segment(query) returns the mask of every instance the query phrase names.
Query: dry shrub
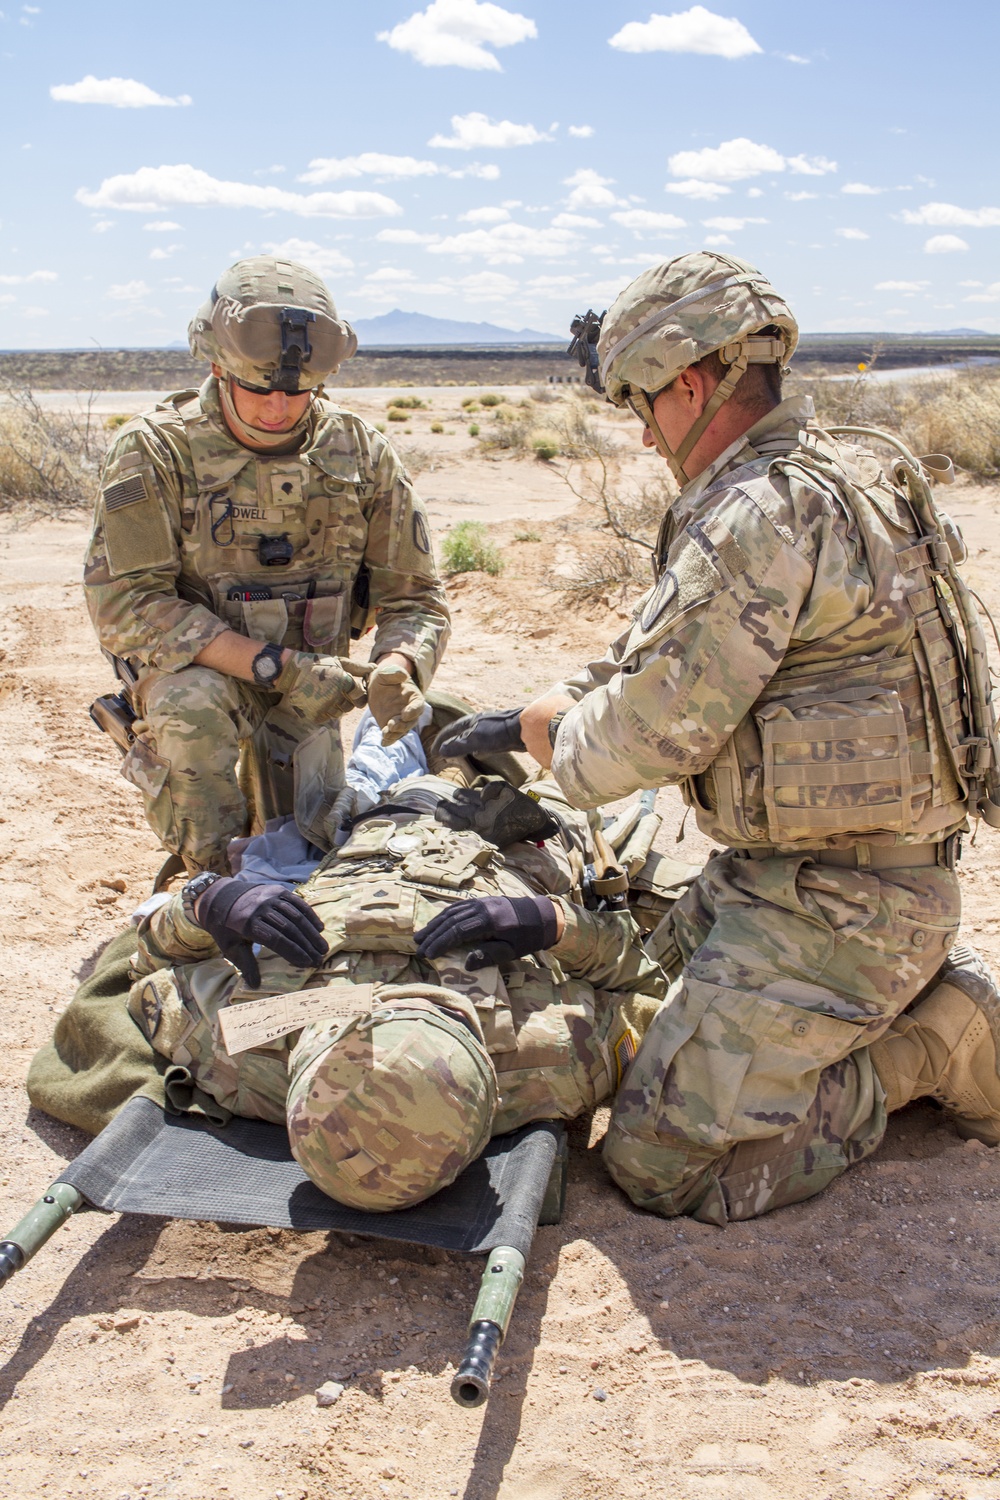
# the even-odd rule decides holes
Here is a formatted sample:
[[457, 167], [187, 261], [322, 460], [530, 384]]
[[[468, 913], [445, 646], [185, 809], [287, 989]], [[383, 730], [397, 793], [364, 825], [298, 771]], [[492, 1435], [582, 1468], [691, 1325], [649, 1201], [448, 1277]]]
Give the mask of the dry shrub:
[[481, 444], [488, 449], [508, 451], [526, 456], [532, 454], [546, 461], [560, 456], [572, 459], [588, 459], [600, 455], [607, 458], [613, 453], [615, 445], [594, 422], [587, 406], [575, 403], [558, 412], [547, 412], [542, 416], [534, 412], [529, 402], [516, 406], [505, 404], [494, 411], [491, 422], [481, 436]]
[[940, 451], [949, 455], [958, 467], [980, 481], [1000, 478], [1000, 369], [985, 367], [900, 381], [875, 381], [867, 372], [847, 381], [819, 377], [802, 384], [815, 399], [819, 421], [825, 426], [851, 424], [883, 428], [901, 438], [916, 455]]
[[94, 413], [92, 399], [80, 413], [58, 413], [42, 409], [29, 389], [0, 381], [0, 511], [24, 510], [33, 514], [51, 515], [91, 505], [109, 437], [104, 424]]
[[666, 467], [653, 478], [641, 484], [624, 484], [613, 454], [610, 460], [601, 452], [594, 452], [576, 481], [571, 470], [565, 475], [567, 484], [583, 505], [592, 512], [595, 525], [612, 533], [615, 539], [610, 545], [589, 550], [570, 573], [562, 575], [551, 574], [546, 581], [551, 587], [570, 592], [583, 599], [611, 604], [648, 587], [650, 580], [650, 559], [662, 519], [677, 494], [677, 486]]

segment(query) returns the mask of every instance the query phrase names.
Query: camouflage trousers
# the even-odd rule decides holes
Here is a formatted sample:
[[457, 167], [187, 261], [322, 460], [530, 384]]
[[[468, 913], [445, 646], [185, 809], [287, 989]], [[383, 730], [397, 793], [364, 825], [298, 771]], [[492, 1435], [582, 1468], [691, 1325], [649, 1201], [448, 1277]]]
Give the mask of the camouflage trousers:
[[344, 781], [344, 764], [338, 724], [317, 727], [281, 709], [279, 696], [205, 667], [192, 665], [172, 674], [150, 669], [143, 673], [132, 695], [141, 721], [140, 734], [123, 762], [122, 774], [143, 793], [147, 820], [165, 848], [182, 856], [189, 871], [208, 869], [228, 872], [226, 852], [230, 839], [261, 830], [269, 818], [294, 813], [301, 831], [315, 842], [324, 843], [323, 818]]
[[685, 1214], [716, 1224], [752, 1217], [815, 1194], [853, 1163], [873, 1153], [886, 1129], [885, 1095], [866, 1050], [935, 977], [958, 931], [960, 903], [956, 873], [934, 866], [875, 873], [820, 865], [799, 856], [754, 860], [730, 851], [715, 856], [674, 908], [670, 921], [684, 970], [653, 1019], [617, 1096], [604, 1152], [609, 1172], [637, 1204], [665, 1216]]

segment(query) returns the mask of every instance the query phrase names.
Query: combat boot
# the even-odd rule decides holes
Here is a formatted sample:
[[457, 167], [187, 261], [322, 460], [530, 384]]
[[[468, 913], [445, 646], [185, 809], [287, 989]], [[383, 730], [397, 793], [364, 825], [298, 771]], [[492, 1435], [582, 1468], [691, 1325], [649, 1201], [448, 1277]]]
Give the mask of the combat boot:
[[953, 1115], [959, 1135], [993, 1145], [1000, 1144], [1000, 992], [986, 963], [970, 944], [956, 944], [938, 975], [936, 984], [923, 1000], [894, 1021], [886, 1034], [869, 1048], [870, 1058], [886, 1093], [886, 1107], [889, 1113], [916, 1099], [931, 1095]]

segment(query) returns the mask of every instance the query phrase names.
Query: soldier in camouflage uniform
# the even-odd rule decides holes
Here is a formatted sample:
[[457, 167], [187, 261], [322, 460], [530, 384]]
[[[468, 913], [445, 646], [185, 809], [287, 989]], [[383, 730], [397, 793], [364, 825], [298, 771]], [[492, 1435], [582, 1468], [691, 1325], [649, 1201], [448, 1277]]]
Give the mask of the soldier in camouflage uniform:
[[448, 612], [433, 560], [426, 515], [393, 448], [379, 433], [323, 396], [322, 385], [358, 347], [353, 331], [340, 319], [324, 283], [301, 265], [260, 257], [238, 262], [221, 277], [189, 328], [192, 351], [212, 361], [212, 373], [199, 391], [180, 392], [122, 426], [106, 460], [85, 571], [86, 599], [102, 648], [117, 659], [139, 717], [122, 773], [143, 792], [148, 820], [165, 847], [182, 857], [188, 870], [224, 869], [227, 842], [248, 830], [248, 797], [255, 826], [293, 809], [302, 832], [326, 848], [325, 818], [344, 777], [337, 717], [365, 697], [356, 677], [341, 664], [352, 637], [377, 621], [367, 698], [390, 743], [413, 726], [449, 634]]
[[997, 824], [995, 734], [981, 626], [955, 564], [963, 555], [959, 536], [936, 511], [924, 468], [904, 450], [889, 466], [818, 428], [809, 398], [781, 399], [781, 375], [798, 341], [793, 314], [759, 271], [730, 257], [700, 252], [651, 268], [625, 289], [605, 317], [596, 349], [597, 384], [617, 406], [630, 405], [681, 486], [657, 537], [654, 585], [606, 656], [526, 709], [459, 724], [438, 739], [438, 752], [525, 747], [553, 772], [572, 804], [585, 809], [640, 789], [679, 783], [701, 829], [723, 846], [667, 919], [684, 969], [648, 1030], [615, 1104], [604, 1158], [633, 1201], [665, 1215], [688, 1214], [719, 1225], [808, 1197], [877, 1147], [890, 1110], [930, 1093], [956, 1114], [962, 1131], [1000, 1141], [1000, 1008], [990, 974], [970, 950], [952, 950], [959, 923], [956, 844], [971, 812]]
[[[298, 894], [201, 874], [141, 922], [129, 1011], [156, 1050], [228, 1111], [287, 1124], [293, 1152], [312, 1179], [331, 1196], [358, 1207], [383, 1211], [418, 1201], [451, 1181], [491, 1138], [538, 1119], [572, 1118], [610, 1096], [668, 986], [664, 971], [644, 950], [629, 912], [587, 911], [579, 902], [583, 867], [594, 860], [594, 819], [571, 809], [550, 777], [527, 790], [559, 816], [544, 844], [503, 838], [488, 794], [472, 818], [453, 781], [431, 776], [406, 781], [356, 825], [348, 841], [324, 860]], [[228, 1026], [256, 1016], [259, 995], [273, 1025], [244, 1050], [226, 1038]], [[535, 816], [539, 804], [508, 789]], [[256, 959], [250, 945], [255, 938], [266, 946]]]

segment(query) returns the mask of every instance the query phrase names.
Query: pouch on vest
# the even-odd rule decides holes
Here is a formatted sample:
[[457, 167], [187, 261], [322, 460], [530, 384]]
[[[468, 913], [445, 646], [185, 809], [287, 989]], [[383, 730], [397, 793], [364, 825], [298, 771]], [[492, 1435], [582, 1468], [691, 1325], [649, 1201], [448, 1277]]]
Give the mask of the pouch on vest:
[[879, 831], [908, 833], [912, 825], [912, 772], [906, 723], [899, 694], [888, 688], [844, 690], [843, 695], [773, 703], [753, 710], [762, 746], [763, 793], [770, 839], [775, 843]]
[[375, 876], [359, 880], [345, 918], [345, 939], [342, 946], [346, 949], [359, 947], [372, 952], [387, 951], [410, 953], [415, 951], [413, 936], [415, 922], [416, 892], [393, 879], [382, 880]]
[[337, 654], [337, 648], [340, 643], [344, 620], [344, 596], [342, 592], [310, 599], [306, 604], [303, 622], [303, 637], [308, 649], [322, 654]]

